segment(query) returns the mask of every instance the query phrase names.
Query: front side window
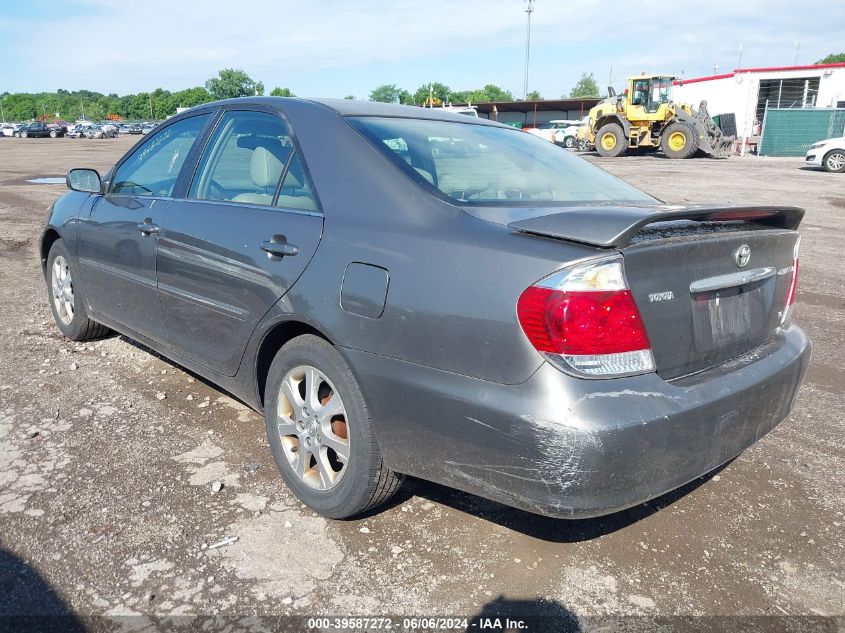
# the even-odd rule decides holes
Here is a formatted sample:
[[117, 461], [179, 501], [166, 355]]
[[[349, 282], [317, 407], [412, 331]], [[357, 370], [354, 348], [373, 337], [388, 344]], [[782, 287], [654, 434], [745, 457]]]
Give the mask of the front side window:
[[462, 205], [503, 206], [545, 206], [594, 202], [654, 202], [655, 199], [585, 160], [536, 136], [511, 128], [470, 123], [414, 119], [370, 117], [349, 117], [348, 121], [411, 178], [434, 192]]
[[158, 132], [136, 150], [117, 170], [112, 180], [111, 193], [136, 196], [171, 196], [181, 169], [194, 143], [204, 127], [210, 115], [204, 114], [191, 117], [172, 124]]

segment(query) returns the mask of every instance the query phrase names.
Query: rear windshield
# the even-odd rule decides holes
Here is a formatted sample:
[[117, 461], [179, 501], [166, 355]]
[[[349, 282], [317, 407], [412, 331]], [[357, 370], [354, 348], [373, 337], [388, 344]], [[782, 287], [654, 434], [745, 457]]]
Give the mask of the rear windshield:
[[469, 123], [402, 118], [350, 117], [348, 122], [378, 147], [409, 176], [433, 191], [463, 205], [539, 206], [572, 203], [633, 202], [655, 202], [652, 197], [568, 151], [534, 135], [510, 128]]

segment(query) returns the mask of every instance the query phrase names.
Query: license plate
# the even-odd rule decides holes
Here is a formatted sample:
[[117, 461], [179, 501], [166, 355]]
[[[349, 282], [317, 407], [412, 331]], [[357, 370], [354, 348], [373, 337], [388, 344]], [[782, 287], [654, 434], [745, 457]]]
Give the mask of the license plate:
[[696, 348], [699, 352], [707, 352], [745, 342], [751, 342], [766, 328], [772, 301], [771, 283], [765, 282], [704, 292], [693, 295], [693, 323]]

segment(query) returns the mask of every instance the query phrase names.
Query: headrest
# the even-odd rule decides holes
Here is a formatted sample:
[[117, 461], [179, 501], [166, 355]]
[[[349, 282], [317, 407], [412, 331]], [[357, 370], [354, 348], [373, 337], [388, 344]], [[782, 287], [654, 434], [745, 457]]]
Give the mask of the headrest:
[[263, 188], [275, 186], [281, 175], [284, 165], [279, 159], [264, 147], [258, 146], [253, 151], [250, 164], [250, 172], [251, 178], [256, 186]]

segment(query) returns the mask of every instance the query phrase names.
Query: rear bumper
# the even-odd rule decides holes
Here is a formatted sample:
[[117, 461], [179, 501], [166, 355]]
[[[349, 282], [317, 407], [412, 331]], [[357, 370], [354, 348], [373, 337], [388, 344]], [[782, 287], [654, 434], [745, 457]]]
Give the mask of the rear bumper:
[[795, 325], [780, 331], [766, 346], [713, 370], [669, 384], [654, 374], [611, 380], [587, 380], [569, 377], [545, 363], [526, 383], [508, 387], [353, 350], [343, 350], [364, 390], [387, 465], [398, 471], [437, 482], [533, 512], [563, 518], [578, 518], [602, 515], [633, 506], [677, 488], [732, 459], [771, 430], [788, 414], [809, 361], [811, 345], [803, 331]]

